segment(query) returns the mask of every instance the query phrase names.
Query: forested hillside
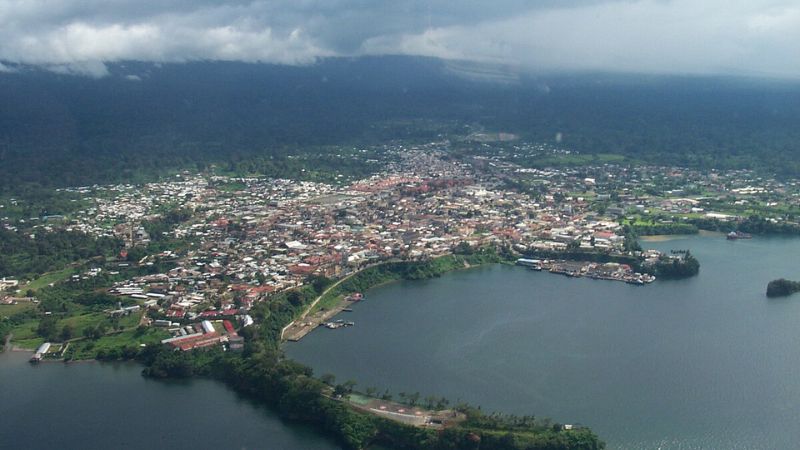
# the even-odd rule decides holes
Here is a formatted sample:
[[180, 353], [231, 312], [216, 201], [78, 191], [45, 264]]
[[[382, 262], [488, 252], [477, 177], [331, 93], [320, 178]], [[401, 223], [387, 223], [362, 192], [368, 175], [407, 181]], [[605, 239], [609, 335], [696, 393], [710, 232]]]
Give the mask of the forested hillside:
[[157, 65], [132, 62], [110, 66], [111, 75], [99, 79], [59, 74], [23, 67], [0, 76], [0, 189], [13, 191], [26, 182], [57, 186], [136, 180], [179, 168], [202, 169], [212, 162], [235, 169], [238, 163], [258, 157], [263, 171], [281, 171], [287, 155], [326, 152], [332, 145], [373, 145], [390, 139], [425, 140], [467, 134], [466, 125], [516, 133], [527, 140], [550, 141], [561, 132], [564, 147], [586, 153], [614, 153], [650, 162], [707, 167], [762, 167], [789, 175], [800, 174], [800, 83], [735, 79], [592, 75], [568, 76], [511, 75], [488, 82], [467, 78], [441, 60], [413, 57], [377, 57], [356, 59], [332, 59], [301, 67], [235, 63], [196, 63]]

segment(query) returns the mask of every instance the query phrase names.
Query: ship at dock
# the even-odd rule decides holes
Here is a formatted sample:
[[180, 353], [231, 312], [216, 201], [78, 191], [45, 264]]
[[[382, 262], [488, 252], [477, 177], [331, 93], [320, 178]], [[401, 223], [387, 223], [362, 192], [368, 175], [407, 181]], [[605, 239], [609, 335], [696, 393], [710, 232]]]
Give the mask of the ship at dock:
[[49, 350], [52, 344], [46, 342], [41, 344], [30, 359], [29, 361], [32, 363], [37, 363], [41, 361], [45, 356]]
[[350, 294], [346, 297], [345, 298], [346, 301], [354, 302], [358, 302], [362, 300], [364, 298], [362, 293], [358, 292]]
[[335, 329], [354, 326], [355, 324], [354, 322], [350, 321], [339, 320], [335, 320], [335, 321], [326, 322], [322, 325], [329, 329]]
[[738, 231], [732, 231], [726, 235], [726, 239], [729, 240], [750, 239], [752, 239], [752, 235], [750, 234]]

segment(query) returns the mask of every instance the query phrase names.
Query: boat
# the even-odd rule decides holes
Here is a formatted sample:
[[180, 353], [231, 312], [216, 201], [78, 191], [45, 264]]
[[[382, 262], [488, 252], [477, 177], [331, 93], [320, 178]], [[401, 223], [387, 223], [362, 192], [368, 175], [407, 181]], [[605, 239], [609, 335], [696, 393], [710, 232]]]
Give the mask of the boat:
[[340, 319], [335, 321], [323, 323], [325, 324], [322, 325], [329, 329], [336, 329], [346, 327], [354, 326], [354, 322], [348, 321], [350, 322], [346, 322]]
[[346, 297], [346, 301], [357, 302], [363, 300], [363, 294], [358, 292], [350, 295]]
[[738, 231], [732, 231], [725, 236], [729, 240], [748, 239], [752, 239], [752, 235], [750, 234]]
[[29, 361], [32, 363], [37, 363], [41, 361], [49, 350], [52, 344], [46, 342], [41, 344]]

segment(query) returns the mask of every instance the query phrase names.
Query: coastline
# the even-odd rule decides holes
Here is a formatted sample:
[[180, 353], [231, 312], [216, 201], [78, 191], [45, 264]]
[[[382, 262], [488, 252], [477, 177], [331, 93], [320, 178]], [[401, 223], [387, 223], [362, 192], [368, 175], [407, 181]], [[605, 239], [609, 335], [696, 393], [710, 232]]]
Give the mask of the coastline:
[[[446, 433], [438, 433], [434, 422], [407, 423], [407, 415], [382, 414], [382, 410], [365, 410], [347, 401], [330, 397], [330, 392], [342, 389], [342, 385], [327, 385], [311, 375], [310, 369], [292, 360], [281, 357], [280, 352], [262, 348], [253, 355], [241, 357], [215, 349], [204, 352], [170, 352], [158, 346], [148, 346], [148, 350], [139, 353], [136, 358], [127, 358], [143, 365], [142, 375], [156, 379], [205, 378], [219, 381], [236, 391], [274, 410], [281, 417], [307, 425], [350, 449], [364, 449], [376, 444], [392, 442], [403, 448], [429, 449], [434, 441], [459, 447], [475, 434], [491, 442], [496, 436], [512, 433], [522, 443], [538, 444], [549, 441], [556, 448], [570, 448], [569, 442], [583, 442], [593, 449], [604, 448], [603, 442], [589, 429], [583, 427], [554, 429], [548, 422], [533, 421], [520, 428], [513, 415], [507, 421], [486, 420], [479, 408], [462, 405], [452, 411], [464, 418], [448, 426]], [[295, 311], [301, 313], [324, 294], [338, 297], [344, 293], [359, 292], [396, 281], [430, 279], [452, 271], [476, 268], [490, 264], [509, 262], [496, 252], [493, 247], [468, 254], [449, 254], [427, 260], [390, 262], [366, 268], [330, 286], [315, 297], [308, 295], [312, 290], [310, 284], [294, 291], [305, 297], [304, 306], [295, 305]], [[255, 332], [267, 346], [275, 346], [277, 351], [281, 344], [279, 321], [292, 318], [275, 314], [261, 324]], [[285, 292], [271, 300], [272, 306], [280, 305], [284, 311], [292, 309], [291, 292]], [[401, 410], [415, 405], [371, 397], [385, 406]], [[96, 358], [73, 362], [105, 362]], [[271, 389], [264, 390], [265, 376]]]
[[695, 236], [706, 237], [724, 237], [725, 233], [717, 231], [702, 230], [702, 229], [695, 234], [677, 234], [647, 235], [638, 237], [639, 240], [645, 242], [662, 242], [682, 239]]
[[[388, 261], [360, 269], [335, 283], [319, 296], [305, 314], [288, 324], [282, 331], [280, 338], [280, 342], [297, 342], [321, 325], [343, 312], [347, 307], [355, 302], [348, 300], [346, 295], [358, 292], [363, 292], [384, 285], [403, 280], [418, 279], [428, 279], [440, 276], [449, 272], [473, 269], [488, 264], [493, 264], [507, 262], [496, 253], [488, 253], [480, 252], [470, 255], [462, 255], [451, 253], [437, 256], [426, 261]], [[453, 258], [453, 263], [435, 266], [437, 270], [432, 270], [424, 276], [409, 278], [403, 275], [405, 269], [421, 265], [430, 265], [445, 258]], [[369, 276], [369, 270], [380, 270], [386, 267], [390, 276], [369, 280], [362, 284], [360, 278]], [[314, 307], [319, 302], [323, 302], [329, 296], [340, 299], [332, 306], [315, 311]], [[356, 290], [348, 290], [348, 286], [341, 286], [351, 280], [359, 288]]]

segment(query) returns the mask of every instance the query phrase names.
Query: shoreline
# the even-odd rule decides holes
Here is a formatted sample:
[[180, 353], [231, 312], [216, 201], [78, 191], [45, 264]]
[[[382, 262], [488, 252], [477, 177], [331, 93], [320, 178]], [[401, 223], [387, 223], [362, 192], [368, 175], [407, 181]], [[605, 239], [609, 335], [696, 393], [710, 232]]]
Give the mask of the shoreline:
[[698, 233], [692, 234], [670, 234], [648, 235], [638, 237], [639, 240], [645, 242], [662, 242], [700, 236], [701, 237], [724, 237], [725, 233], [717, 231], [699, 230]]
[[[292, 342], [298, 342], [314, 330], [326, 322], [342, 313], [347, 307], [357, 302], [350, 301], [340, 293], [335, 294], [343, 297], [333, 307], [323, 310], [319, 310], [311, 314], [312, 307], [307, 314], [293, 321], [282, 330], [281, 337], [281, 343]], [[428, 279], [452, 272], [477, 268], [489, 264], [501, 264], [505, 262], [502, 258], [496, 261], [471, 263], [466, 259], [471, 255], [458, 255], [451, 253], [434, 257], [430, 261], [448, 257], [465, 258], [461, 260], [463, 265], [450, 268], [436, 274], [422, 279]], [[322, 300], [329, 290], [350, 279], [355, 278], [369, 270], [396, 263], [402, 267], [409, 267], [427, 261], [388, 261], [361, 269], [338, 281], [326, 290], [314, 303]], [[388, 284], [405, 280], [401, 277], [385, 280], [369, 285], [361, 290], [366, 291]]]

